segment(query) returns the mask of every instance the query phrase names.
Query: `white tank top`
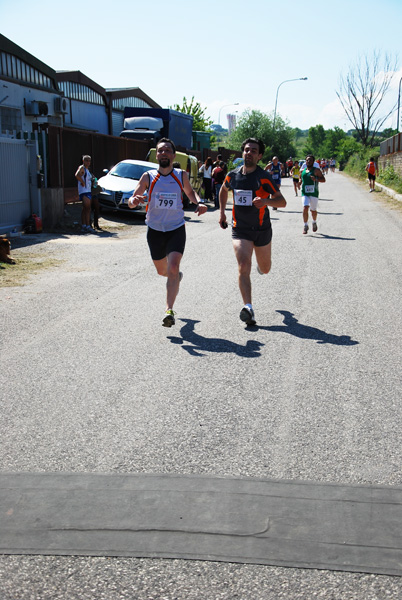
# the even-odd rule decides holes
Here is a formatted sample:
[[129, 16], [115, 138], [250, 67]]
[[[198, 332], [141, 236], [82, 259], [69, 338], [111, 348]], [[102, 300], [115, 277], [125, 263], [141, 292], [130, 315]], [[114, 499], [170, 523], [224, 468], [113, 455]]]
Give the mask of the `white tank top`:
[[82, 185], [80, 181], [78, 181], [78, 193], [79, 195], [85, 193], [91, 193], [92, 176], [91, 175], [89, 171], [89, 170], [84, 167], [84, 173], [81, 178], [85, 181], [85, 186]]
[[146, 219], [146, 223], [150, 228], [163, 232], [175, 230], [185, 224], [184, 215], [182, 193], [183, 189], [182, 184], [182, 169], [174, 169], [167, 175], [161, 175], [158, 170], [151, 170], [147, 172], [149, 176], [150, 182], [148, 193], [148, 199]]

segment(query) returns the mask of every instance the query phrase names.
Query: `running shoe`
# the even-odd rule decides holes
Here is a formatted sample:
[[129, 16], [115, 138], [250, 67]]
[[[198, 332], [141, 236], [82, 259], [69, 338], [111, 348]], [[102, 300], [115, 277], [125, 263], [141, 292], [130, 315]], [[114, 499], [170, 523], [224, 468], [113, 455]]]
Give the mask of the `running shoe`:
[[174, 316], [175, 314], [173, 310], [171, 309], [167, 309], [165, 315], [162, 325], [165, 327], [170, 327], [174, 325], [175, 325], [175, 320]]
[[307, 234], [309, 229], [308, 225], [304, 225], [303, 232], [303, 234]]
[[314, 233], [315, 232], [316, 232], [318, 228], [317, 223], [313, 223], [312, 228]]
[[255, 314], [254, 316], [254, 311], [245, 306], [246, 307], [243, 307], [240, 313], [240, 319], [244, 322], [245, 322], [247, 326], [251, 326], [256, 325]]

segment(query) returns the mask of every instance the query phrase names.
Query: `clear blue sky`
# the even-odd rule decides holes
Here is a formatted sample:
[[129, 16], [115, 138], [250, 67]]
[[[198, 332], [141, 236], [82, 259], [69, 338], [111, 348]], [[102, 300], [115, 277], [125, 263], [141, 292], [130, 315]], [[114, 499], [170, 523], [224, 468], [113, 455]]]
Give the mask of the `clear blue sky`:
[[[163, 107], [181, 102], [183, 96], [198, 100], [215, 123], [220, 114], [221, 125], [226, 126], [226, 114], [237, 110], [239, 115], [249, 107], [269, 113], [274, 109], [277, 88], [282, 81], [307, 76], [307, 81], [290, 82], [281, 86], [278, 97], [278, 113], [293, 125], [303, 129], [321, 123], [326, 129], [337, 125], [345, 129], [351, 128], [336, 97], [340, 73], [346, 71], [359, 55], [371, 54], [374, 48], [397, 56], [401, 46], [402, 0], [338, 0], [334, 2], [271, 2], [267, 0], [244, 2], [239, 0], [192, 2], [185, 0], [166, 1], [122, 0], [115, 2], [100, 0], [55, 2], [48, 0], [0, 0], [0, 30], [2, 34], [56, 70], [79, 70], [103, 87], [139, 87]], [[402, 76], [400, 56], [389, 102], [397, 100], [399, 80]], [[389, 126], [396, 126], [396, 114]], [[224, 106], [238, 101], [239, 106]]]

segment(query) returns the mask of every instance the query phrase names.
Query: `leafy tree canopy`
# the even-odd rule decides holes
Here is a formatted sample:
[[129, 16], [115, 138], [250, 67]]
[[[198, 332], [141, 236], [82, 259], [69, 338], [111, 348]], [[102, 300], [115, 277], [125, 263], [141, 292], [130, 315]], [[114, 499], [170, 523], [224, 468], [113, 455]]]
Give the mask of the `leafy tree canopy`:
[[182, 105], [176, 104], [170, 107], [174, 110], [193, 116], [193, 131], [205, 131], [209, 130], [212, 120], [205, 115], [206, 108], [202, 108], [199, 102], [195, 102], [194, 95], [190, 102], [187, 101], [186, 97], [183, 97], [183, 101]]
[[247, 110], [240, 116], [235, 129], [231, 134], [229, 138], [229, 147], [233, 149], [240, 150], [242, 142], [246, 139], [250, 137], [260, 138], [266, 146], [266, 149], [263, 158], [263, 162], [267, 162], [276, 154], [283, 163], [290, 156], [295, 156], [295, 147], [293, 143], [293, 131], [280, 116], [276, 115], [275, 132], [273, 128], [273, 118], [270, 116], [258, 110]]
[[325, 130], [322, 125], [318, 125], [309, 129], [306, 143], [303, 150], [305, 154], [311, 153], [315, 156], [328, 158], [336, 156], [339, 142], [347, 137], [346, 133], [341, 128], [337, 127], [333, 129]]

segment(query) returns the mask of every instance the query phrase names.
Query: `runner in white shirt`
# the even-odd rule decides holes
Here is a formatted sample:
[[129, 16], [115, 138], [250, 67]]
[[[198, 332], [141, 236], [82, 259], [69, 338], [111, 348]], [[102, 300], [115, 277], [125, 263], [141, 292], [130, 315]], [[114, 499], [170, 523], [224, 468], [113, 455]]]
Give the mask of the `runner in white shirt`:
[[207, 211], [207, 206], [201, 202], [190, 184], [187, 172], [172, 167], [175, 158], [176, 150], [173, 141], [163, 137], [157, 144], [156, 155], [159, 165], [158, 169], [148, 171], [141, 176], [137, 186], [128, 202], [129, 208], [133, 208], [146, 201], [145, 193], [148, 189], [148, 198], [146, 222], [148, 226], [147, 239], [153, 261], [158, 274], [167, 278], [167, 290], [166, 311], [163, 319], [162, 326], [169, 327], [175, 324], [173, 306], [178, 293], [182, 274], [179, 269], [181, 260], [185, 249], [186, 237], [182, 194], [183, 190], [190, 201], [198, 206], [195, 211], [199, 216]]

